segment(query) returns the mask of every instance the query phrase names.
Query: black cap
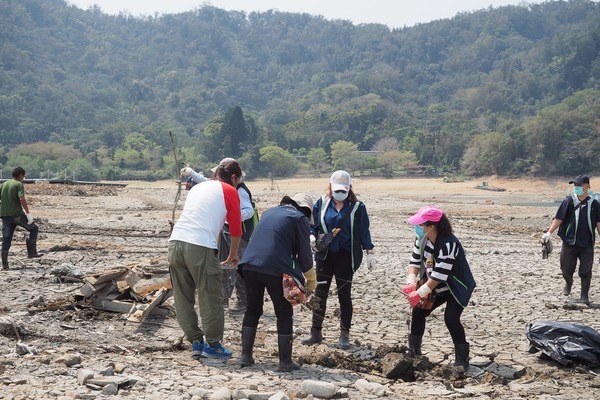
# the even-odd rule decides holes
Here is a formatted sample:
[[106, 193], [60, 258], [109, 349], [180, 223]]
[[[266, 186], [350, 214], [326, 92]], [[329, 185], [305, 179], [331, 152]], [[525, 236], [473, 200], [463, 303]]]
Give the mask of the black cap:
[[589, 176], [585, 175], [578, 175], [574, 180], [570, 181], [569, 180], [569, 184], [574, 184], [578, 185], [587, 184], [589, 185], [590, 183]]

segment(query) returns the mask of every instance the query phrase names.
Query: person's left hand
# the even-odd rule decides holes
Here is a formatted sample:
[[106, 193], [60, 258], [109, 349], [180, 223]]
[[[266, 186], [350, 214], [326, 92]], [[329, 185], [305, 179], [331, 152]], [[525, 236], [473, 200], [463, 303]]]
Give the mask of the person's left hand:
[[376, 263], [376, 259], [374, 254], [373, 253], [369, 253], [368, 255], [367, 253], [367, 267], [368, 271], [371, 271], [375, 269]]
[[224, 266], [229, 266], [232, 268], [236, 268], [238, 265], [240, 261], [238, 256], [236, 255], [232, 255], [230, 254], [228, 258], [224, 261], [221, 264]]
[[421, 297], [417, 291], [412, 291], [408, 296], [408, 300], [410, 304], [413, 308], [421, 301]]
[[30, 225], [34, 223], [34, 219], [32, 215], [30, 214], [32, 213], [28, 213], [26, 214], [27, 220], [28, 225]]

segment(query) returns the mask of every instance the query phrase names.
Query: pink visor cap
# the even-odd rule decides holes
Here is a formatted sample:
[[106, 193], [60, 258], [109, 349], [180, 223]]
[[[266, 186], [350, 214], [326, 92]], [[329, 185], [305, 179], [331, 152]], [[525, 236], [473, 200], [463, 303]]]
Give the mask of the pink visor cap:
[[418, 225], [422, 224], [426, 222], [439, 222], [443, 215], [443, 211], [433, 206], [424, 206], [414, 215], [407, 219], [407, 222], [412, 225]]

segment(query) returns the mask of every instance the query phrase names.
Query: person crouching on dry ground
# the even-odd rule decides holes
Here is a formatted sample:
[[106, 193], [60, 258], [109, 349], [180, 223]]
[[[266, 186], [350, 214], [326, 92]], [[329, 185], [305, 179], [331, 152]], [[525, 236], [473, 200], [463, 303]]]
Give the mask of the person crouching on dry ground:
[[242, 325], [242, 352], [240, 363], [242, 367], [249, 366], [255, 363], [252, 353], [259, 319], [263, 313], [264, 293], [266, 289], [272, 301], [277, 320], [279, 360], [279, 371], [289, 371], [300, 369], [299, 365], [292, 361], [293, 317], [293, 307], [285, 297], [282, 280], [284, 274], [292, 276], [304, 284], [308, 292], [312, 292], [316, 287], [316, 272], [313, 266], [312, 254], [310, 244], [310, 227], [309, 220], [311, 216], [313, 201], [307, 194], [299, 193], [292, 197], [284, 196], [279, 205], [264, 212], [260, 221], [257, 225], [240, 263], [240, 271], [243, 276], [247, 295], [247, 306]]
[[8, 258], [9, 250], [11, 246], [14, 233], [17, 226], [20, 226], [29, 232], [29, 237], [26, 241], [27, 254], [29, 258], [35, 258], [43, 256], [37, 252], [37, 245], [38, 227], [35, 223], [33, 217], [30, 212], [25, 196], [25, 191], [23, 181], [27, 172], [22, 167], [16, 167], [12, 172], [12, 179], [5, 182], [0, 186], [0, 216], [2, 220], [2, 250], [1, 248], [2, 270], [9, 270]]
[[[232, 354], [230, 350], [224, 348], [221, 342], [224, 330], [224, 319], [223, 296], [221, 285], [222, 266], [217, 257], [217, 238], [226, 219], [230, 223], [231, 245], [229, 256], [223, 263], [235, 266], [239, 263], [237, 251], [241, 234], [240, 200], [236, 188], [241, 179], [241, 170], [237, 162], [233, 161], [218, 167], [214, 180], [209, 180], [194, 186], [189, 192], [180, 217], [174, 226], [169, 242], [169, 252], [168, 257], [173, 289], [177, 319], [186, 337], [192, 344], [192, 356], [196, 358], [202, 356], [212, 358], [229, 358]], [[198, 326], [198, 316], [194, 308], [196, 290], [203, 329]]]
[[570, 294], [573, 282], [573, 278], [578, 258], [580, 264], [578, 273], [581, 280], [581, 293], [579, 302], [589, 305], [589, 290], [591, 285], [595, 238], [595, 228], [600, 234], [600, 203], [589, 196], [590, 180], [587, 175], [580, 175], [568, 183], [573, 185], [573, 192], [562, 201], [548, 230], [542, 237], [542, 241], [549, 241], [553, 232], [558, 228], [558, 235], [563, 241], [560, 256], [560, 265], [563, 277], [566, 283], [563, 292], [566, 297]]
[[339, 347], [347, 350], [350, 346], [349, 339], [353, 310], [351, 293], [353, 274], [359, 267], [363, 258], [363, 248], [367, 254], [367, 265], [369, 272], [375, 265], [375, 260], [369, 227], [369, 219], [366, 208], [362, 202], [358, 201], [352, 189], [351, 178], [347, 172], [339, 170], [333, 173], [330, 178], [330, 183], [324, 196], [318, 199], [313, 208], [313, 214], [314, 224], [311, 229], [311, 242], [315, 244], [317, 235], [322, 235], [328, 232], [338, 232], [325, 250], [315, 252], [318, 282], [325, 281], [326, 283], [317, 287], [315, 294], [320, 300], [319, 309], [313, 312], [310, 335], [303, 339], [302, 343], [306, 345], [322, 343], [322, 329], [328, 295], [332, 280], [335, 276], [340, 308], [340, 330]]
[[467, 369], [469, 365], [469, 345], [466, 340], [465, 331], [460, 319], [463, 311], [467, 306], [476, 284], [460, 241], [454, 236], [451, 223], [441, 209], [431, 206], [424, 206], [406, 221], [415, 227], [416, 237], [407, 274], [407, 282], [402, 291], [407, 297], [412, 309], [411, 331], [409, 337], [409, 355], [413, 357], [422, 355], [421, 346], [427, 318], [433, 310], [446, 303], [444, 320], [454, 343], [455, 351], [455, 366]]

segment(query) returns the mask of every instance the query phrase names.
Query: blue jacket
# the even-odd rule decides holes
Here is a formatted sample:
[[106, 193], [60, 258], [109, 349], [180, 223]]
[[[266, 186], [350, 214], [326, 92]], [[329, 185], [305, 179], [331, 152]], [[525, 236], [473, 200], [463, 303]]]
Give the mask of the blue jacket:
[[368, 215], [364, 203], [359, 201], [352, 203], [346, 198], [343, 208], [338, 212], [334, 207], [334, 205], [330, 197], [322, 196], [315, 203], [313, 207], [313, 216], [314, 224], [311, 228], [311, 233], [314, 235], [326, 233], [336, 228], [339, 223], [343, 221], [347, 213], [351, 213], [341, 230], [332, 241], [326, 251], [314, 254], [316, 259], [323, 260], [326, 258], [329, 251], [336, 252], [343, 250], [350, 252], [352, 256], [352, 270], [355, 271], [360, 267], [363, 257], [363, 250], [370, 250], [374, 248], [370, 234], [370, 224]]
[[242, 274], [246, 269], [271, 275], [281, 276], [285, 273], [295, 276], [304, 284], [304, 278], [303, 273], [312, 268], [313, 263], [310, 242], [309, 219], [292, 205], [281, 205], [269, 209], [263, 213], [259, 222], [256, 226], [248, 245], [244, 252], [238, 268]]

